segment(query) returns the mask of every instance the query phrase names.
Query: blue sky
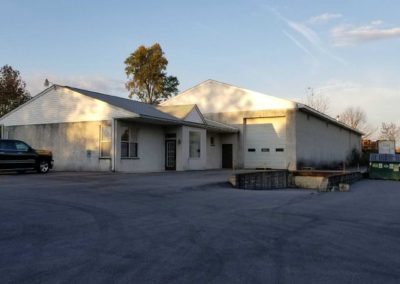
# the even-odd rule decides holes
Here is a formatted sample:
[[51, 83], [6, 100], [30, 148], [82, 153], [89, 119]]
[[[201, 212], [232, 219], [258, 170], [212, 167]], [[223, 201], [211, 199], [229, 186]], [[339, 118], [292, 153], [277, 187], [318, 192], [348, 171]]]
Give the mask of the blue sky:
[[2, 24], [0, 28], [0, 65], [9, 64], [20, 71], [33, 95], [41, 90], [43, 81], [47, 77], [53, 82], [87, 88], [123, 96], [128, 95], [123, 86], [126, 79], [123, 60], [141, 44], [150, 45], [155, 42], [160, 43], [169, 61], [168, 73], [177, 76], [181, 83], [180, 90], [188, 88], [204, 80], [211, 78], [280, 97], [303, 100], [309, 86], [330, 100], [330, 114], [334, 116], [347, 106], [359, 106], [365, 109], [371, 122], [376, 125], [383, 121], [399, 122], [396, 105], [400, 105], [400, 17], [400, 2], [387, 0], [277, 1], [238, 0], [224, 1], [73, 1], [30, 1], [0, 0]]

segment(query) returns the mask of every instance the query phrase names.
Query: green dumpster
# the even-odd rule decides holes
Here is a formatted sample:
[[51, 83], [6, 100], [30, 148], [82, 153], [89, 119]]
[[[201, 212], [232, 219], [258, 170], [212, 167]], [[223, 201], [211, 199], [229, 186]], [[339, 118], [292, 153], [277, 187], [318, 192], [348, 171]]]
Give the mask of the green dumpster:
[[394, 180], [400, 181], [400, 155], [388, 154], [370, 154], [369, 171], [369, 177], [373, 179], [377, 179]]

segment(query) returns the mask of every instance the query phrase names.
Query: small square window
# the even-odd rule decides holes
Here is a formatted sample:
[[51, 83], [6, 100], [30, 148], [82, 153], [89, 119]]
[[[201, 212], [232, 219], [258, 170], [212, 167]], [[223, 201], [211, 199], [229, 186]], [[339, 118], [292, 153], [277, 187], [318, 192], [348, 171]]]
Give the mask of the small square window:
[[210, 139], [210, 144], [211, 146], [215, 146], [215, 140], [213, 136], [211, 136]]

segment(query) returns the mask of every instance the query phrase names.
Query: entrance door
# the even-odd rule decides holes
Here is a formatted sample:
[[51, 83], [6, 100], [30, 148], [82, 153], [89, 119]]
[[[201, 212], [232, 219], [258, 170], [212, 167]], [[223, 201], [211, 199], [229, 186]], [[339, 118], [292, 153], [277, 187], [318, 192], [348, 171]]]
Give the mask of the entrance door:
[[165, 143], [165, 169], [168, 170], [176, 170], [176, 140], [166, 140]]
[[233, 157], [232, 144], [222, 144], [222, 168], [227, 168], [232, 169], [233, 167]]

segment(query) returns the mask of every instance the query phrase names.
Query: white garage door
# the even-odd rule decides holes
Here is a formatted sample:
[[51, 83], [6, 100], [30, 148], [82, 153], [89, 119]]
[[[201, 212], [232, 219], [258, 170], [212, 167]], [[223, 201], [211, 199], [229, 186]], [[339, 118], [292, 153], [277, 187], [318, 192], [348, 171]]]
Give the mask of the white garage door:
[[261, 168], [284, 169], [287, 167], [286, 160], [286, 117], [274, 117], [272, 118], [250, 118], [246, 119], [245, 144], [245, 168]]

